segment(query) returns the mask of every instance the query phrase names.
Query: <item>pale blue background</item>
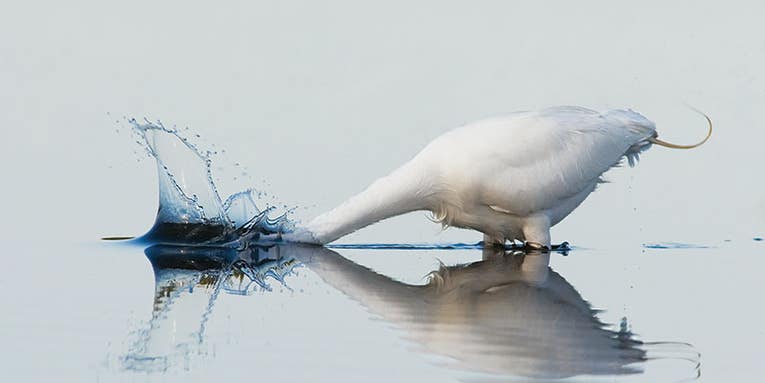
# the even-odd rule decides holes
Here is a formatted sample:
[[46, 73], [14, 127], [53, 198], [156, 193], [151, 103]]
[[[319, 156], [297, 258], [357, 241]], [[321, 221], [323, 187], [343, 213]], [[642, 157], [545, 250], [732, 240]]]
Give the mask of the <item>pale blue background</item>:
[[[66, 238], [79, 232], [105, 234], [141, 232], [153, 215], [156, 192], [152, 186], [153, 168], [148, 162], [135, 166], [134, 146], [127, 136], [114, 134], [115, 120], [123, 115], [150, 118], [192, 128], [208, 141], [228, 150], [229, 157], [251, 168], [255, 186], [266, 179], [266, 189], [285, 203], [308, 207], [305, 218], [331, 207], [411, 157], [434, 136], [457, 125], [491, 115], [558, 104], [574, 104], [597, 108], [635, 108], [656, 122], [663, 138], [691, 143], [703, 135], [703, 120], [684, 106], [686, 102], [710, 114], [718, 128], [710, 145], [690, 153], [653, 148], [637, 169], [609, 173], [615, 184], [607, 185], [555, 231], [553, 236], [591, 245], [618, 233], [634, 233], [638, 239], [690, 241], [754, 235], [765, 226], [765, 199], [757, 167], [764, 131], [757, 116], [765, 102], [765, 43], [758, 2], [648, 2], [621, 4], [610, 2], [543, 3], [463, 2], [235, 2], [203, 7], [184, 2], [132, 2], [120, 4], [90, 3], [9, 3], [0, 17], [2, 59], [0, 68], [2, 152], [8, 184], [2, 190], [9, 219], [2, 231], [13, 237], [34, 237], [30, 228], [44, 218], [56, 221], [74, 215], [83, 218], [50, 234]], [[418, 215], [369, 230], [353, 239], [431, 240], [439, 231]], [[437, 239], [476, 235], [449, 233]]]

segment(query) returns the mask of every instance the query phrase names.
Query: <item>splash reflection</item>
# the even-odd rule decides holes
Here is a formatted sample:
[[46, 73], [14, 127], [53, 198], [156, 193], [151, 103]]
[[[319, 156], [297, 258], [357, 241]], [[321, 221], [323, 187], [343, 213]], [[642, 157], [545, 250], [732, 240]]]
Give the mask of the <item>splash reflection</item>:
[[261, 247], [253, 246], [242, 250], [222, 247], [155, 245], [144, 250], [153, 268], [155, 277], [155, 291], [151, 318], [145, 327], [137, 331], [134, 342], [127, 354], [121, 358], [122, 366], [127, 370], [147, 372], [163, 372], [178, 364], [188, 368], [193, 356], [204, 356], [209, 353], [205, 340], [205, 330], [220, 292], [238, 295], [249, 295], [256, 291], [271, 291], [273, 281], [285, 286], [284, 280], [299, 264], [293, 259], [286, 259], [280, 256], [278, 247]]
[[565, 279], [549, 267], [550, 254], [528, 254], [518, 251], [485, 251], [481, 261], [463, 265], [443, 266], [429, 274], [429, 282], [424, 285], [409, 285], [377, 273], [324, 247], [292, 245], [238, 249], [158, 245], [145, 250], [154, 269], [156, 286], [152, 318], [122, 363], [126, 369], [146, 371], [165, 371], [175, 364], [188, 364], [192, 355], [206, 355], [205, 328], [217, 298], [221, 292], [246, 295], [271, 289], [271, 283], [283, 284], [295, 267], [304, 266], [324, 281], [397, 328], [424, 353], [446, 357], [449, 367], [461, 370], [538, 379], [556, 379], [579, 376], [620, 376], [642, 373], [646, 361], [660, 359], [682, 361], [685, 377], [693, 378], [699, 375], [699, 356], [690, 345], [678, 343], [644, 343], [631, 334], [625, 320], [617, 330], [597, 319], [597, 313]]

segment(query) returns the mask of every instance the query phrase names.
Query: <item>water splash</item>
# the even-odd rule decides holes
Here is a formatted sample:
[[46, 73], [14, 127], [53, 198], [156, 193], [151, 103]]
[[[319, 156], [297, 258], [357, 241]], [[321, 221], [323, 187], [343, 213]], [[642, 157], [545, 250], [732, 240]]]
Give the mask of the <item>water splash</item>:
[[673, 242], [662, 242], [660, 243], [646, 243], [642, 245], [644, 248], [651, 249], [706, 249], [710, 247], [705, 245], [692, 244]]
[[136, 142], [145, 148], [148, 155], [156, 161], [159, 187], [159, 206], [154, 225], [141, 239], [153, 243], [162, 242], [206, 244], [230, 244], [237, 246], [243, 241], [257, 240], [261, 235], [288, 232], [294, 230], [294, 222], [287, 218], [291, 210], [275, 216], [276, 206], [266, 206], [263, 210], [256, 204], [256, 193], [252, 188], [235, 193], [225, 199], [221, 197], [213, 177], [212, 166], [212, 152], [203, 150], [181, 135], [177, 129], [165, 127], [161, 121], [154, 122], [146, 120], [142, 123], [134, 119], [127, 120], [137, 137]]

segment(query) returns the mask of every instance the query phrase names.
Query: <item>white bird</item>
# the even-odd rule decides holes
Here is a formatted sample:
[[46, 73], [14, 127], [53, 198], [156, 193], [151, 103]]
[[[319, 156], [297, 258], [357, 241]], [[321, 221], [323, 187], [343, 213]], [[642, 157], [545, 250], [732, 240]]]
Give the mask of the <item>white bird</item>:
[[626, 158], [633, 167], [640, 153], [655, 144], [673, 148], [687, 149], [702, 145], [712, 134], [712, 122], [705, 114], [709, 127], [705, 140], [693, 145], [677, 145], [658, 140], [655, 124], [640, 114], [630, 110], [611, 110], [603, 113], [580, 107], [563, 106], [515, 113], [471, 123], [450, 131], [436, 138], [411, 160], [390, 174], [375, 181], [365, 190], [332, 210], [320, 215], [304, 226], [282, 236], [285, 241], [325, 244], [386, 218], [420, 210], [432, 212], [434, 220], [444, 225], [477, 230], [484, 234], [484, 244], [504, 244], [506, 240], [519, 240], [534, 248], [551, 248], [550, 228], [568, 216], [600, 183], [602, 174]]

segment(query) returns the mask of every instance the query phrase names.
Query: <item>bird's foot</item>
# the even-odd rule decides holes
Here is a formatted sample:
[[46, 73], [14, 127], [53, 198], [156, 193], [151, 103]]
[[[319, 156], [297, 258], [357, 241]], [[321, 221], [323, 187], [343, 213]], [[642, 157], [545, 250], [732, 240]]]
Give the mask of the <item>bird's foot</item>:
[[538, 253], [540, 252], [544, 253], [555, 252], [559, 253], [563, 255], [568, 255], [571, 248], [568, 242], [562, 242], [561, 244], [553, 245], [549, 247], [535, 242], [525, 242], [522, 248], [523, 252], [534, 252]]
[[550, 247], [544, 245], [537, 242], [530, 241], [526, 241], [523, 246], [524, 251], [531, 252], [540, 252], [545, 253], [550, 251]]
[[552, 250], [555, 251], [567, 251], [571, 250], [570, 243], [565, 241], [561, 243], [556, 245], [552, 245]]

